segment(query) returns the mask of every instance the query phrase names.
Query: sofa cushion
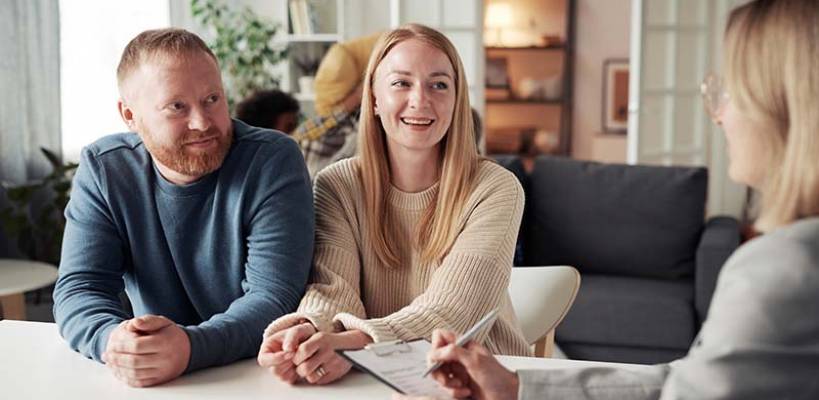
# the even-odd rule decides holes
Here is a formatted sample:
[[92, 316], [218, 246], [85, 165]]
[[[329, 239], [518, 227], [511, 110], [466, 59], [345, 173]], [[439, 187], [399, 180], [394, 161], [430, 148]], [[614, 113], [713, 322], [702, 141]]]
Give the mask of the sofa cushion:
[[674, 349], [674, 350], [665, 349], [627, 346], [614, 346], [582, 344], [563, 342], [559, 342], [558, 346], [566, 355], [569, 359], [639, 364], [652, 364], [667, 363], [683, 357], [687, 354], [687, 350]]
[[696, 249], [704, 224], [707, 183], [707, 170], [703, 168], [648, 166], [605, 164], [554, 157], [539, 157], [529, 178], [528, 214], [524, 222], [524, 261], [526, 265], [572, 265], [582, 272], [673, 279], [693, 274]]
[[642, 278], [631, 278], [589, 274], [585, 274], [575, 301], [571, 309], [556, 331], [556, 339], [561, 342], [581, 343], [614, 346], [631, 346], [647, 348], [688, 349], [695, 336], [696, 329], [696, 319], [694, 309], [693, 281], [689, 279], [682, 279], [674, 281]]

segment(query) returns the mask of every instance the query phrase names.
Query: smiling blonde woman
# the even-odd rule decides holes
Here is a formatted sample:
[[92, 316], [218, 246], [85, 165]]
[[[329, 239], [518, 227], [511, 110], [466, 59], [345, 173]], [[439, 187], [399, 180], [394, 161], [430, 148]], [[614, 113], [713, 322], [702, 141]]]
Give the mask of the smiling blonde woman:
[[347, 373], [351, 366], [333, 352], [338, 348], [360, 348], [371, 342], [430, 337], [433, 329], [445, 327], [463, 332], [494, 307], [502, 309], [498, 321], [480, 339], [496, 354], [526, 355], [530, 352], [517, 323], [507, 291], [515, 243], [523, 209], [524, 193], [516, 178], [503, 168], [478, 156], [463, 66], [452, 44], [439, 32], [420, 25], [407, 25], [382, 36], [371, 56], [365, 79], [359, 135], [360, 156], [334, 164], [318, 175], [315, 185], [315, 203], [317, 215], [317, 239], [311, 283], [296, 313], [276, 319], [266, 330], [266, 338], [259, 355], [259, 362], [285, 381], [293, 382], [301, 377], [312, 383], [328, 383]]

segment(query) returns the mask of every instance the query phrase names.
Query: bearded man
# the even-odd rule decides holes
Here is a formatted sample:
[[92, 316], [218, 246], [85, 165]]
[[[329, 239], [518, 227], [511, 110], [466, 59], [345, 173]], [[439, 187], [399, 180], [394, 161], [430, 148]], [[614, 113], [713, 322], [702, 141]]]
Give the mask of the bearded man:
[[[132, 386], [149, 386], [167, 381], [187, 372], [256, 355], [264, 329], [270, 320], [293, 311], [299, 303], [309, 275], [314, 235], [311, 183], [297, 144], [279, 132], [252, 127], [230, 118], [216, 58], [199, 37], [181, 29], [161, 29], [140, 33], [125, 48], [117, 72], [120, 116], [132, 132], [105, 137], [84, 148], [68, 206], [59, 275], [54, 294], [54, 314], [61, 333], [71, 347], [86, 356], [105, 363], [117, 378]], [[133, 316], [126, 311], [118, 297], [124, 291], [133, 306]]]

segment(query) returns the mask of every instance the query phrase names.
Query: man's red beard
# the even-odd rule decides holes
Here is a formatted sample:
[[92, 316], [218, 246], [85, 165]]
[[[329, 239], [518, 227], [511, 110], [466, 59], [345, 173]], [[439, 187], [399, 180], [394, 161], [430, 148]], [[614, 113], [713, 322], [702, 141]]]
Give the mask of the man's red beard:
[[[178, 173], [189, 176], [203, 176], [218, 169], [222, 164], [232, 142], [232, 135], [225, 135], [215, 127], [211, 127], [207, 132], [190, 131], [182, 138], [170, 146], [164, 146], [155, 141], [151, 132], [143, 131], [141, 136], [146, 147], [153, 158], [165, 166]], [[216, 147], [207, 151], [199, 151], [189, 148], [184, 144], [195, 142], [207, 138], [214, 138], [217, 143]]]

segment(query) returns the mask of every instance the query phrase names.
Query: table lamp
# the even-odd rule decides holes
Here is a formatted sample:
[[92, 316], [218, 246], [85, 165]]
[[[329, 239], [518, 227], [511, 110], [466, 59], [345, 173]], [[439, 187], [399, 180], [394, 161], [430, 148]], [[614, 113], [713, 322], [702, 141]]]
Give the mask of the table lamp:
[[495, 2], [489, 4], [486, 13], [486, 17], [485, 24], [487, 28], [495, 29], [496, 35], [496, 40], [495, 45], [501, 47], [503, 46], [502, 38], [501, 36], [503, 28], [509, 28], [512, 24], [512, 9], [509, 3], [503, 2]]

